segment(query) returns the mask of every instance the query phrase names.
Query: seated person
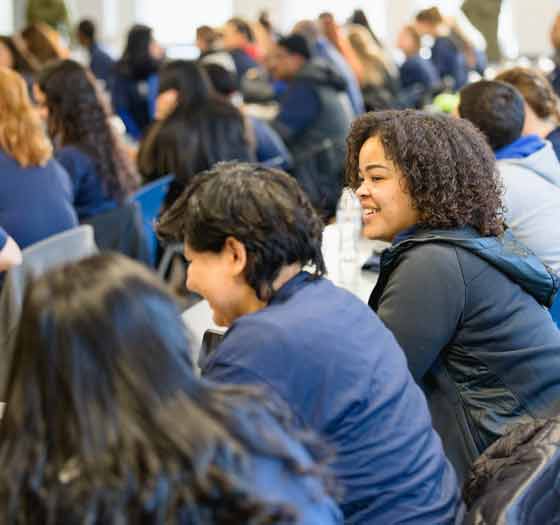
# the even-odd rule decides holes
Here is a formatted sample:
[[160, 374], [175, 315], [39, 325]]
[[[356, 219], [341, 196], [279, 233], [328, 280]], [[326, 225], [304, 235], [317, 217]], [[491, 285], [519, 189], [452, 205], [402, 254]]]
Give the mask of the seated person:
[[73, 205], [72, 186], [67, 172], [52, 156], [52, 147], [42, 128], [40, 120], [30, 101], [26, 84], [22, 77], [12, 69], [0, 68], [0, 224], [22, 249], [53, 235], [77, 226], [78, 222]]
[[[290, 169], [292, 162], [291, 154], [278, 134], [269, 125], [266, 121], [251, 115], [244, 114], [246, 126], [246, 130], [250, 135], [250, 141], [254, 146], [256, 160], [260, 163], [274, 167], [279, 167], [285, 170]], [[206, 71], [214, 89], [218, 94], [235, 104], [236, 99], [239, 100], [236, 78], [235, 74], [214, 63], [203, 63], [204, 70]], [[243, 108], [242, 104], [238, 104], [239, 108], [243, 113]]]
[[416, 16], [415, 28], [421, 36], [428, 35], [432, 37], [434, 41], [431, 51], [431, 60], [443, 82], [450, 81], [452, 89], [457, 90], [467, 83], [468, 79], [468, 71], [467, 58], [462, 50], [459, 42], [451, 36], [451, 28], [445, 21], [437, 7], [421, 10]]
[[344, 57], [338, 50], [319, 30], [318, 22], [310, 20], [302, 20], [295, 25], [293, 29], [293, 33], [302, 35], [307, 41], [313, 59], [325, 60], [337, 73], [343, 77], [346, 85], [345, 89], [348, 96], [354, 112], [354, 116], [364, 113], [365, 109], [364, 102], [359, 83], [352, 69]]
[[89, 66], [92, 72], [97, 79], [103, 82], [104, 88], [110, 93], [112, 92], [114, 80], [114, 71], [115, 63], [112, 57], [104, 50], [99, 45], [96, 38], [96, 28], [94, 22], [88, 19], [84, 19], [78, 25], [76, 32], [79, 43], [88, 51], [90, 58], [90, 62]]
[[323, 488], [327, 475], [323, 462], [315, 461], [310, 451], [316, 440], [304, 435], [287, 413], [273, 406], [261, 391], [247, 388], [218, 386], [198, 379], [191, 368], [185, 329], [175, 302], [157, 279], [142, 266], [117, 254], [96, 255], [52, 270], [28, 286], [5, 400], [6, 406], [0, 430], [0, 521], [4, 524], [60, 523], [102, 525], [111, 523], [140, 524], [171, 523], [201, 523], [212, 525], [227, 523], [279, 523], [340, 525], [341, 513]]
[[505, 217], [506, 222], [516, 238], [532, 250], [538, 257], [555, 271], [560, 272], [560, 219], [560, 164], [549, 141], [545, 141], [535, 134], [522, 136], [525, 120], [524, 100], [520, 94], [512, 85], [496, 81], [479, 81], [463, 88], [460, 94], [458, 112], [460, 116], [473, 122], [485, 135], [496, 156], [498, 169], [505, 188], [504, 203], [506, 208]]
[[441, 436], [447, 453], [462, 479], [474, 460], [511, 425], [538, 417], [548, 417], [560, 411], [560, 333], [543, 305], [549, 305], [560, 284], [559, 279], [509, 233], [504, 231], [502, 215], [501, 182], [496, 170], [494, 156], [483, 135], [470, 122], [445, 115], [406, 110], [371, 113], [355, 120], [348, 141], [347, 175], [362, 204], [365, 237], [393, 243], [382, 255], [379, 278], [369, 300], [370, 305], [404, 349], [412, 375], [427, 395], [435, 428]]
[[203, 67], [195, 61], [175, 60], [166, 64], [160, 72], [159, 91], [156, 103], [156, 121], [141, 142], [138, 154], [138, 167], [145, 180], [150, 181], [165, 175], [174, 174], [175, 178], [166, 197], [166, 206], [171, 205], [196, 173], [209, 168], [217, 162], [231, 160], [253, 160], [246, 135], [244, 119], [238, 108], [215, 93]]
[[255, 38], [253, 30], [248, 22], [238, 17], [234, 17], [227, 21], [223, 28], [222, 43], [224, 47], [230, 54], [233, 59], [239, 80], [252, 68], [258, 67], [258, 61], [261, 57], [259, 52], [255, 45]]
[[115, 113], [120, 117], [125, 125], [127, 134], [134, 140], [140, 140], [154, 118], [155, 112], [155, 101], [158, 89], [158, 79], [157, 74], [164, 57], [164, 50], [153, 37], [151, 28], [137, 23], [129, 31], [125, 48], [122, 56], [115, 66], [115, 76], [112, 95], [112, 102]]
[[401, 86], [403, 91], [402, 95], [407, 106], [411, 106], [420, 109], [426, 102], [430, 102], [432, 97], [440, 86], [440, 78], [437, 70], [431, 61], [424, 58], [419, 54], [421, 45], [420, 36], [414, 27], [410, 25], [406, 25], [401, 30], [398, 36], [397, 46], [404, 54], [406, 58], [400, 67], [400, 76]]
[[551, 142], [556, 155], [560, 160], [560, 118], [559, 99], [546, 77], [536, 69], [517, 67], [499, 73], [495, 80], [511, 84], [520, 92], [524, 99], [525, 120], [522, 135], [528, 135], [534, 134]]
[[36, 100], [42, 109], [52, 141], [59, 146], [55, 156], [68, 172], [73, 184], [74, 204], [80, 220], [90, 217], [109, 210], [122, 203], [139, 185], [139, 177], [134, 170], [123, 144], [110, 123], [110, 115], [92, 75], [86, 68], [72, 60], [64, 60], [46, 67], [41, 73], [35, 90]]
[[296, 180], [281, 171], [243, 163], [223, 163], [196, 177], [177, 202], [160, 219], [158, 230], [162, 237], [185, 243], [185, 257], [190, 261], [186, 287], [208, 299], [216, 324], [229, 327], [222, 344], [200, 363], [204, 378], [226, 383], [264, 385], [273, 396], [287, 402], [300, 421], [324, 437], [337, 453], [332, 469], [345, 492], [341, 504], [347, 524], [380, 523], [453, 524], [459, 505], [456, 477], [442, 450], [440, 440], [432, 428], [425, 399], [407, 370], [405, 358], [391, 334], [361, 300], [322, 277], [325, 269], [321, 248], [322, 224]]
[[344, 80], [331, 68], [313, 61], [305, 38], [297, 33], [279, 40], [270, 62], [271, 74], [277, 79], [287, 81], [287, 88], [279, 100], [279, 114], [271, 124], [287, 145], [294, 159], [296, 177], [326, 222], [334, 215], [343, 182], [344, 144], [353, 117], [345, 91]]

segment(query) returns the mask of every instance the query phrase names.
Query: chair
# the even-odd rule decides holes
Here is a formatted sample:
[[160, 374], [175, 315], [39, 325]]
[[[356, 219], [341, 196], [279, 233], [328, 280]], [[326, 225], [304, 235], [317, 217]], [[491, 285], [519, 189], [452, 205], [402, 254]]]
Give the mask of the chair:
[[59, 265], [76, 260], [98, 252], [94, 239], [94, 232], [91, 225], [83, 225], [50, 237], [34, 244], [22, 251], [22, 264], [9, 270], [6, 275], [0, 298], [0, 348], [4, 354], [3, 362], [4, 368], [0, 370], [0, 395], [4, 395], [8, 372], [19, 321], [26, 287], [31, 278], [40, 276], [47, 271]]
[[156, 180], [142, 187], [129, 198], [129, 202], [135, 202], [139, 204], [141, 210], [146, 240], [148, 244], [149, 254], [149, 260], [152, 267], [156, 266], [158, 243], [154, 228], [154, 224], [160, 212], [171, 183], [175, 179], [174, 175], [167, 175]]
[[131, 258], [149, 265], [150, 261], [150, 255], [145, 235], [143, 219], [139, 204], [135, 202], [128, 202], [123, 205], [101, 214], [97, 214], [82, 221], [82, 224], [89, 224], [94, 227], [95, 242], [100, 251], [115, 251], [123, 254]]

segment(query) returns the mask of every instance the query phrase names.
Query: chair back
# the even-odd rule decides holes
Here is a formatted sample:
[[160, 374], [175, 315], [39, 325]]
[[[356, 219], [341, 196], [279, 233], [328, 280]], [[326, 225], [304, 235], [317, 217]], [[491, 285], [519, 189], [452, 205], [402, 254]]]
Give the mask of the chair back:
[[156, 264], [158, 241], [155, 232], [154, 225], [163, 205], [164, 200], [168, 192], [171, 182], [175, 179], [174, 175], [167, 175], [156, 180], [144, 186], [129, 197], [129, 201], [137, 202], [141, 210], [144, 229], [149, 251], [149, 261], [154, 268]]
[[57, 266], [97, 253], [93, 228], [89, 225], [82, 225], [47, 238], [28, 247], [22, 253], [22, 264], [9, 270], [6, 275], [0, 298], [0, 349], [4, 356], [2, 360], [3, 365], [0, 369], [0, 397], [4, 394], [16, 334], [27, 284], [34, 278]]

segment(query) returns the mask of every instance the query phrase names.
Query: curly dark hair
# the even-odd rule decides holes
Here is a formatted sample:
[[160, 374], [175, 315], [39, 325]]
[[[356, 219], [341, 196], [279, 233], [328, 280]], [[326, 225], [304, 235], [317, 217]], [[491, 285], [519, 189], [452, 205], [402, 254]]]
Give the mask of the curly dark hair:
[[498, 235], [504, 231], [503, 221], [502, 184], [495, 166], [494, 156], [483, 135], [468, 121], [441, 114], [434, 114], [413, 110], [391, 110], [367, 113], [355, 120], [347, 140], [347, 153], [346, 176], [348, 183], [354, 188], [359, 187], [359, 153], [364, 142], [371, 137], [379, 137], [386, 155], [402, 173], [414, 206], [419, 211], [421, 224], [430, 228], [454, 228], [470, 225], [483, 235]]
[[225, 162], [216, 164], [212, 169], [196, 175], [176, 202], [159, 220], [157, 231], [161, 238], [186, 242], [193, 250], [218, 252], [222, 250], [227, 237], [232, 236], [242, 243], [247, 251], [246, 280], [261, 300], [269, 300], [273, 293], [272, 284], [284, 266], [299, 263], [303, 266], [310, 264], [315, 267], [315, 277], [326, 273], [321, 248], [323, 224], [307, 197], [294, 178], [279, 170], [248, 163]]
[[38, 82], [40, 89], [44, 92], [49, 113], [48, 126], [50, 135], [61, 142], [63, 146], [74, 145], [93, 158], [96, 165], [96, 172], [103, 182], [110, 196], [119, 202], [138, 187], [140, 180], [124, 147], [111, 126], [109, 119], [109, 109], [97, 87], [94, 77], [86, 68], [72, 60], [64, 60], [51, 64], [41, 71]]
[[303, 488], [302, 475], [315, 477], [320, 482], [333, 482], [325, 467], [327, 449], [309, 432], [302, 428], [288, 410], [256, 387], [219, 385], [198, 379], [190, 366], [187, 338], [177, 305], [155, 276], [144, 267], [120, 255], [103, 253], [51, 270], [27, 287], [6, 396], [6, 411], [0, 423], [0, 523], [5, 524], [63, 523], [67, 525], [201, 523], [212, 525], [294, 523], [298, 509], [286, 503], [269, 503], [256, 488], [250, 458], [266, 458], [284, 467]]

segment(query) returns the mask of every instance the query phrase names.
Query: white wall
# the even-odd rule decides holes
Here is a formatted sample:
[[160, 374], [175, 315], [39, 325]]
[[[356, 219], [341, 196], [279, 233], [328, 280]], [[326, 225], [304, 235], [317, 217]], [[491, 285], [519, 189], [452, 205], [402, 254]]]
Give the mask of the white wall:
[[0, 34], [12, 34], [14, 27], [14, 5], [12, 0], [0, 0]]

